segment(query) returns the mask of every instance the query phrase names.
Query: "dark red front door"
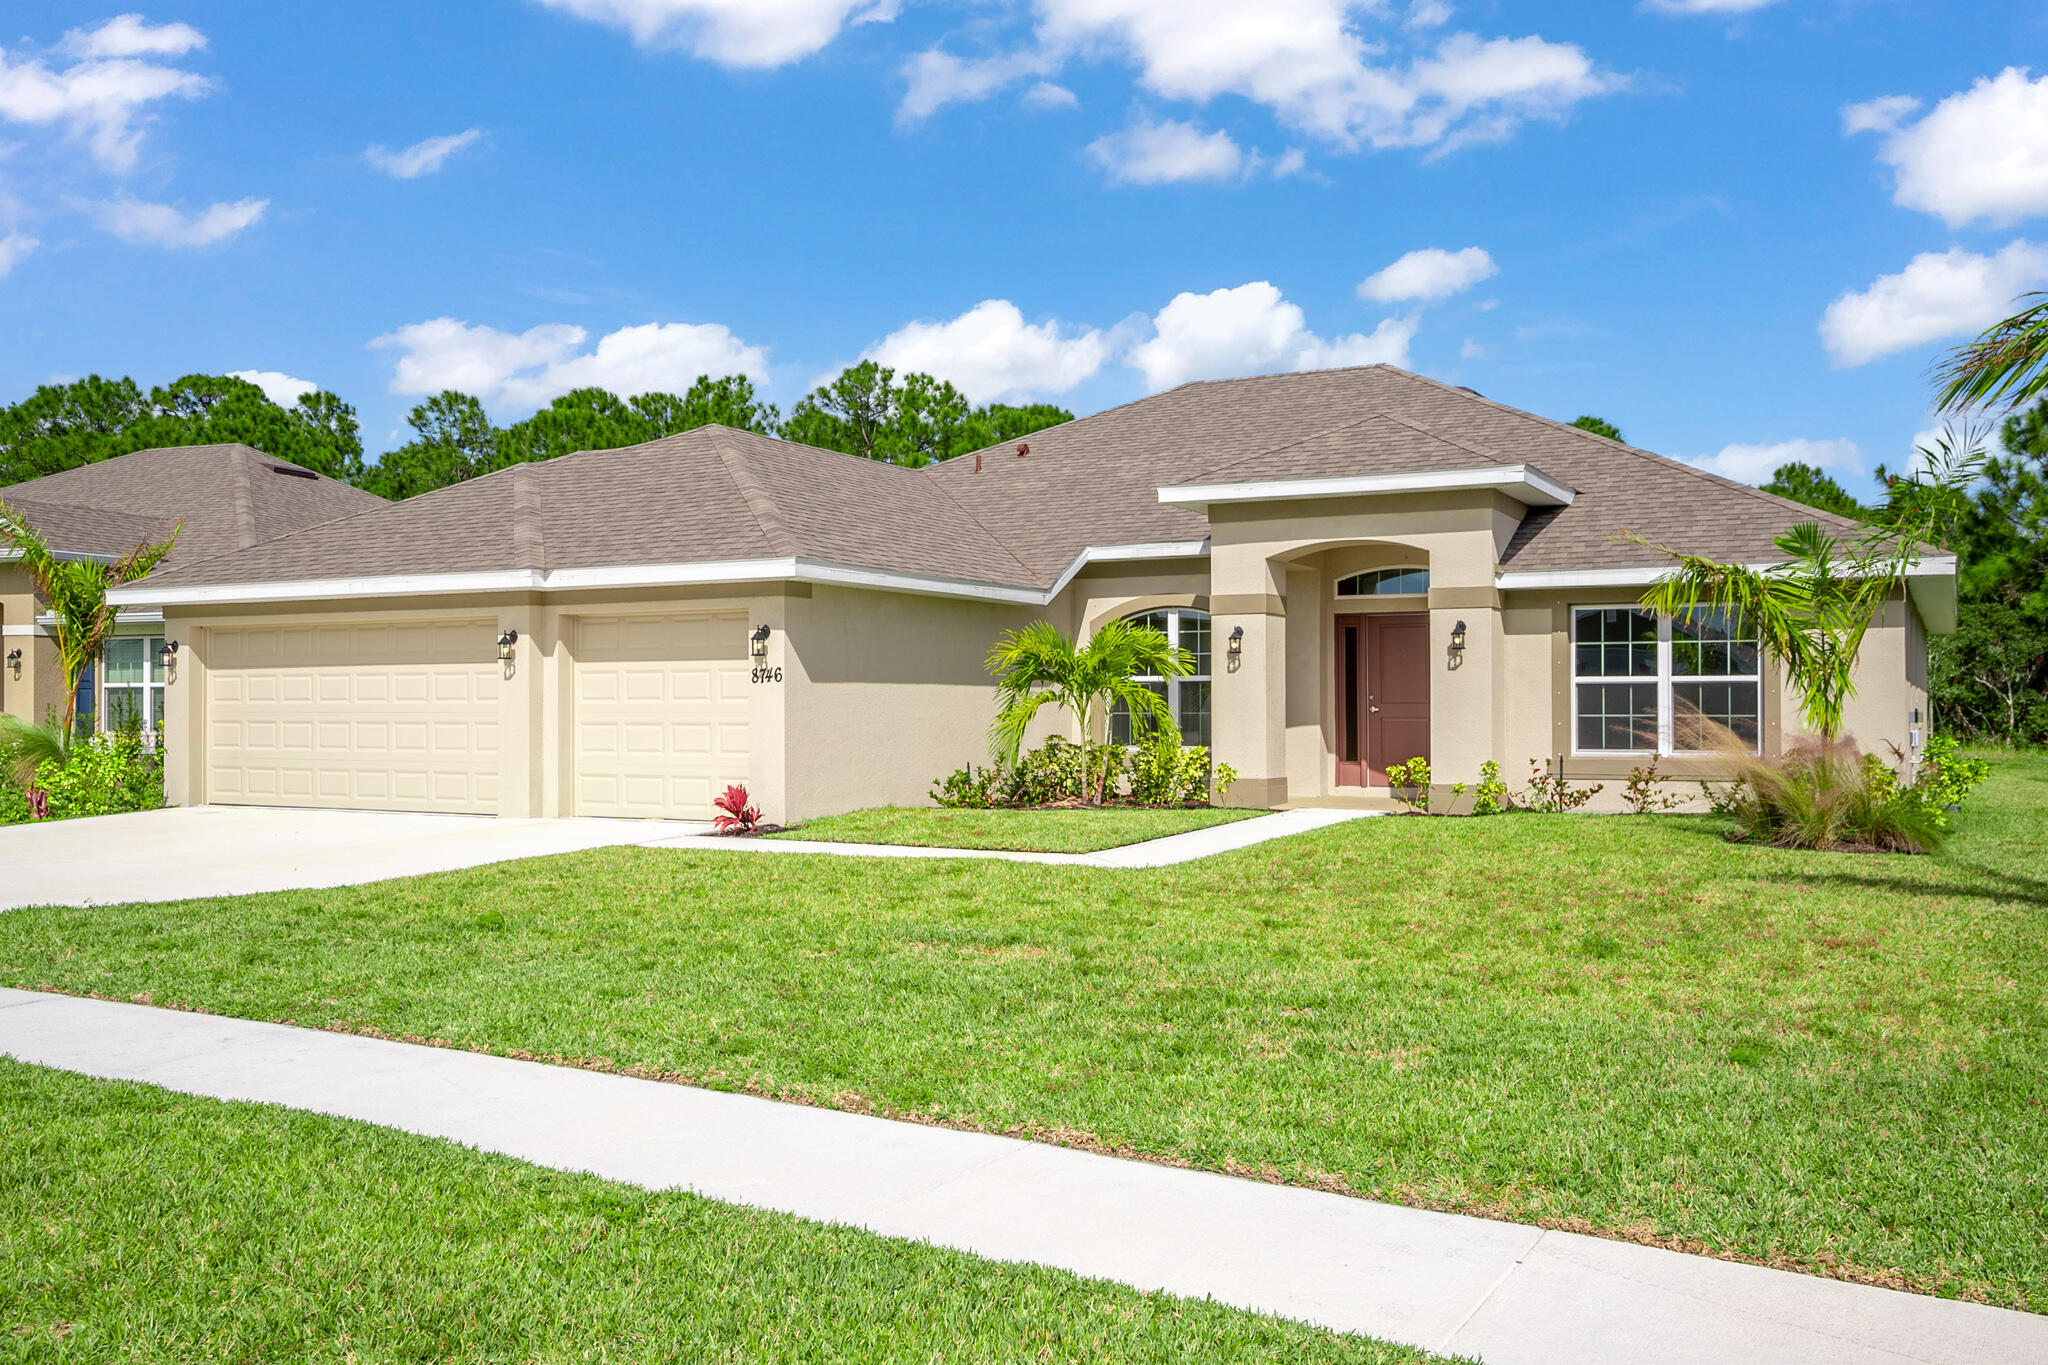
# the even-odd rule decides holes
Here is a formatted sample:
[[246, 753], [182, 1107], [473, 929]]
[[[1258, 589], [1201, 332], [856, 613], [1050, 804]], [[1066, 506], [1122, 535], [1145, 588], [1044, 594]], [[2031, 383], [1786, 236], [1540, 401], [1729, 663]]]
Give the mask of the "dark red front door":
[[1387, 785], [1386, 766], [1417, 757], [1430, 757], [1429, 638], [1427, 613], [1372, 614], [1366, 617], [1367, 736], [1368, 786]]

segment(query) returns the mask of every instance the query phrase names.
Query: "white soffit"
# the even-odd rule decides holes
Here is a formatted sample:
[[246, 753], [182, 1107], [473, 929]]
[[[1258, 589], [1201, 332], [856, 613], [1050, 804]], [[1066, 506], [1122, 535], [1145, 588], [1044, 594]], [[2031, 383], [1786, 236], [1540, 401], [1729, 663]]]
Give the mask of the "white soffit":
[[1158, 488], [1159, 502], [1203, 510], [1214, 504], [1478, 489], [1494, 489], [1529, 506], [1567, 507], [1575, 500], [1575, 490], [1526, 464], [1422, 472], [1168, 486]]

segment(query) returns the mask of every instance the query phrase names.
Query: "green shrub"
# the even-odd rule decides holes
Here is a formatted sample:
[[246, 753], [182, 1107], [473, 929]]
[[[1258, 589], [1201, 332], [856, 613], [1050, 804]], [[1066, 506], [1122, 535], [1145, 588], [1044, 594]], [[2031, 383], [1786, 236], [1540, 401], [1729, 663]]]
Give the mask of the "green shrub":
[[[1508, 789], [1501, 777], [1500, 765], [1496, 761], [1488, 760], [1481, 765], [1479, 780], [1473, 789], [1475, 799], [1471, 814], [1481, 816], [1504, 813], [1509, 807]], [[1465, 784], [1459, 783], [1454, 788], [1457, 795], [1463, 795]]]
[[934, 784], [929, 794], [934, 803], [942, 807], [984, 809], [995, 807], [1001, 799], [1004, 777], [1001, 768], [982, 768], [971, 763]]
[[1659, 791], [1658, 784], [1661, 779], [1655, 758], [1648, 765], [1633, 767], [1623, 790], [1623, 801], [1629, 814], [1647, 814], [1656, 811], [1672, 809], [1683, 803], [1684, 797]]
[[[1205, 746], [1182, 746], [1176, 733], [1159, 729], [1137, 747], [1131, 759], [1130, 797], [1136, 804], [1152, 806], [1183, 806], [1210, 803], [1212, 787], [1211, 755]], [[1229, 778], [1220, 782], [1224, 791], [1237, 774], [1226, 766], [1217, 774], [1228, 772]]]
[[[45, 760], [37, 769], [34, 786], [48, 800], [45, 818], [58, 819], [94, 816], [159, 808], [164, 805], [163, 772], [158, 756], [144, 748], [139, 732], [131, 728], [116, 732], [98, 733], [73, 743], [64, 762]], [[25, 792], [10, 786], [5, 803], [0, 803], [0, 820], [27, 818], [31, 807]]]
[[1529, 784], [1515, 799], [1514, 804], [1523, 809], [1539, 813], [1567, 813], [1583, 806], [1604, 788], [1604, 784], [1596, 784], [1586, 787], [1573, 787], [1566, 779], [1561, 769], [1554, 777], [1549, 773], [1542, 760], [1531, 758]]
[[1415, 813], [1427, 815], [1430, 803], [1431, 770], [1428, 759], [1416, 756], [1404, 762], [1389, 765], [1386, 771], [1395, 796]]
[[1945, 827], [1952, 810], [1959, 809], [1970, 790], [1988, 778], [1991, 772], [1990, 763], [1961, 755], [1958, 740], [1947, 736], [1933, 736], [1926, 744], [1914, 782], [1906, 794], [1934, 814]]

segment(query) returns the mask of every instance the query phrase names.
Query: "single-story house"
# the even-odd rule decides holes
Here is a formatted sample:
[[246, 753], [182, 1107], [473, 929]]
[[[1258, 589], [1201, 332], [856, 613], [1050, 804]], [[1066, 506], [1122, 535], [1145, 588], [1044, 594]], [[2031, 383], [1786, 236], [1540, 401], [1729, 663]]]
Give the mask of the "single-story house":
[[[985, 754], [994, 696], [983, 658], [998, 634], [1042, 618], [1075, 635], [1122, 617], [1153, 622], [1198, 659], [1194, 676], [1162, 684], [1186, 734], [1242, 774], [1230, 801], [1262, 807], [1370, 795], [1394, 762], [1426, 755], [1441, 782], [1472, 781], [1488, 759], [1519, 779], [1533, 758], [1610, 789], [1653, 756], [1674, 780], [1725, 771], [1725, 758], [1701, 752], [1699, 715], [1772, 753], [1797, 730], [1796, 700], [1752, 646], [1709, 623], [1673, 624], [1632, 605], [1669, 561], [1616, 537], [1624, 531], [1721, 559], [1770, 562], [1773, 538], [1798, 520], [1852, 525], [1659, 456], [1386, 365], [1192, 384], [926, 469], [900, 468], [720, 427], [525, 466], [202, 559], [187, 555], [116, 600], [163, 613], [164, 632], [180, 641], [167, 709], [172, 800], [550, 815], [701, 817], [727, 783], [742, 783], [775, 821], [925, 799], [932, 779]], [[1847, 728], [1868, 746], [1918, 744], [1925, 718], [1925, 633], [1953, 628], [1955, 564], [1940, 557], [1924, 564], [1867, 639]]]
[[[118, 560], [145, 543], [161, 542], [183, 523], [169, 565], [217, 558], [313, 524], [387, 505], [383, 499], [243, 445], [209, 445], [145, 450], [1, 488], [0, 499], [15, 507], [61, 558]], [[65, 681], [44, 605], [37, 600], [19, 551], [0, 541], [0, 711], [38, 722], [64, 702]], [[167, 675], [161, 612], [133, 606], [122, 609], [115, 635], [101, 660], [80, 679], [77, 711], [104, 729], [134, 716], [153, 743], [163, 718]]]

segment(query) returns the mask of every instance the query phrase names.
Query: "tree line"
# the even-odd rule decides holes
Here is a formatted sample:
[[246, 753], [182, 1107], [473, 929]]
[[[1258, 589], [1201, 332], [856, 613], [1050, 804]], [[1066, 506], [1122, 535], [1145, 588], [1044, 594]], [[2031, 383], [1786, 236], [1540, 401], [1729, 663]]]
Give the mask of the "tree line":
[[328, 391], [309, 392], [288, 408], [274, 402], [252, 383], [232, 376], [194, 375], [145, 391], [131, 379], [87, 379], [39, 387], [30, 397], [0, 410], [0, 487], [152, 447], [240, 442], [391, 499], [413, 497], [517, 464], [586, 450], [619, 448], [717, 423], [890, 463], [921, 466], [1011, 440], [1074, 418], [1056, 405], [973, 404], [949, 382], [864, 361], [803, 397], [785, 418], [744, 376], [700, 377], [683, 393], [646, 393], [627, 399], [599, 387], [564, 394], [529, 417], [502, 427], [492, 422], [479, 398], [450, 389], [427, 399], [408, 413], [412, 440], [374, 461], [366, 461], [354, 407]]

